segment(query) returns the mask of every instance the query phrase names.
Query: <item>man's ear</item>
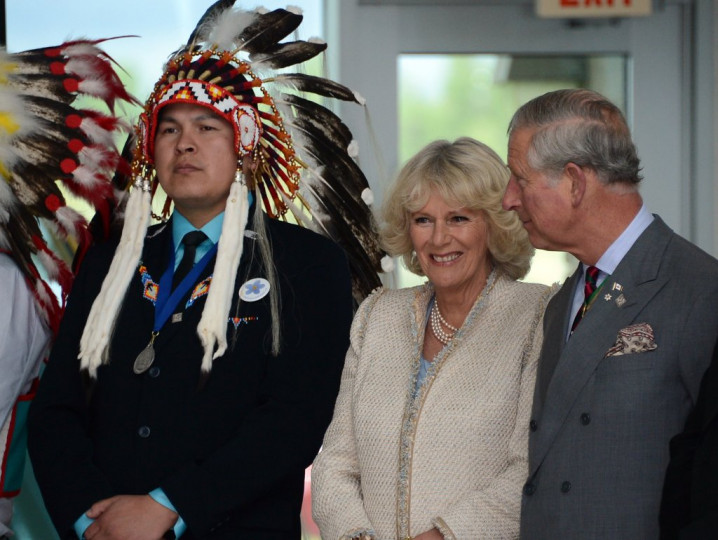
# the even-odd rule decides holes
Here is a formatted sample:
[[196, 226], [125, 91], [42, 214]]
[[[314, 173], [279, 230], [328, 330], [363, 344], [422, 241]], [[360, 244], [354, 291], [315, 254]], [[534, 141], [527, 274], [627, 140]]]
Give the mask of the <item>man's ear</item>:
[[564, 172], [570, 183], [570, 189], [571, 203], [573, 207], [578, 207], [583, 200], [587, 187], [587, 178], [585, 169], [572, 162], [568, 162], [564, 167]]

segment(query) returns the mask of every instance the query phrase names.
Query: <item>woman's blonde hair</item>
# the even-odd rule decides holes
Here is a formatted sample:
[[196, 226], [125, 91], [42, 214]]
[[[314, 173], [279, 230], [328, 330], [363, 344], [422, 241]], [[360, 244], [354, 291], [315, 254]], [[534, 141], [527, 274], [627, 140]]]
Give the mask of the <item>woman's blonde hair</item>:
[[508, 168], [497, 154], [486, 145], [470, 137], [462, 137], [451, 143], [445, 140], [434, 141], [420, 151], [406, 163], [389, 189], [382, 208], [382, 219], [381, 236], [384, 249], [393, 256], [401, 256], [408, 269], [418, 275], [424, 275], [416, 257], [409, 233], [411, 215], [425, 206], [432, 192], [436, 193], [450, 205], [482, 212], [486, 220], [488, 233], [487, 244], [491, 259], [496, 269], [513, 279], [519, 279], [527, 274], [534, 251], [524, 228], [515, 212], [502, 210], [502, 200], [509, 178]]

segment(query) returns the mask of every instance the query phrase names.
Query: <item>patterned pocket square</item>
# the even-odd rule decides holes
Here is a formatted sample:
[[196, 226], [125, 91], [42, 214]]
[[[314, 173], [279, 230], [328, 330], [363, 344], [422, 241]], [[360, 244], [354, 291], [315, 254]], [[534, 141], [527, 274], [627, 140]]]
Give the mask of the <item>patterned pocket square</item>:
[[654, 340], [654, 335], [652, 327], [647, 323], [639, 323], [624, 328], [619, 331], [616, 342], [606, 353], [605, 357], [646, 352], [654, 350], [658, 347]]

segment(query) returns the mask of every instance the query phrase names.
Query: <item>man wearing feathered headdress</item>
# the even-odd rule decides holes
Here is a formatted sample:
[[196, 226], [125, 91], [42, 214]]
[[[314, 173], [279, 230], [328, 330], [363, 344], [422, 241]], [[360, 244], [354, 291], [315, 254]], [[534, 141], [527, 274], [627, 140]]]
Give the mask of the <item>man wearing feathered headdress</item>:
[[[165, 537], [233, 539], [299, 539], [304, 472], [319, 449], [337, 394], [352, 314], [352, 285], [346, 257], [338, 245], [302, 227], [270, 218], [288, 214], [332, 237], [343, 226], [360, 248], [365, 273], [354, 281], [355, 298], [379, 282], [375, 272], [381, 253], [365, 245], [363, 233], [371, 230], [371, 214], [361, 198], [368, 185], [348, 154], [350, 133], [331, 112], [300, 97], [267, 90], [270, 84], [291, 81], [296, 89], [357, 101], [356, 95], [330, 80], [298, 74], [269, 77], [265, 72], [309, 59], [325, 49], [324, 43], [298, 41], [278, 43], [300, 23], [301, 15], [280, 9], [270, 13], [233, 11], [231, 1], [221, 0], [210, 7], [185, 47], [172, 56], [141, 114], [121, 238], [90, 250], [78, 274], [65, 316], [30, 416], [30, 453], [46, 506], [61, 537], [155, 539]], [[349, 193], [338, 209], [353, 204], [351, 218], [327, 219], [327, 191], [335, 198]], [[148, 228], [153, 195], [165, 192], [167, 221]], [[320, 111], [328, 121], [312, 122], [310, 111]], [[307, 214], [310, 199], [326, 203]], [[298, 190], [308, 182], [309, 197]]]

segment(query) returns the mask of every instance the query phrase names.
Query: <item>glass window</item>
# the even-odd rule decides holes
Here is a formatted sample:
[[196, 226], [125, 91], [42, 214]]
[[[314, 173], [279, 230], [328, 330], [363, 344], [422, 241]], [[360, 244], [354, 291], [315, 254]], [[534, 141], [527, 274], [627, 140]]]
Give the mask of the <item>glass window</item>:
[[[454, 140], [461, 136], [471, 136], [487, 144], [505, 160], [508, 141], [506, 133], [509, 121], [517, 108], [527, 101], [543, 93], [560, 88], [589, 87], [604, 94], [626, 112], [626, 91], [628, 59], [621, 55], [578, 55], [556, 56], [478, 54], [403, 54], [398, 57], [399, 127], [399, 163], [403, 164], [429, 142], [438, 139]], [[547, 283], [560, 282], [576, 268], [577, 260], [565, 253], [537, 250], [530, 273], [526, 276], [525, 281]], [[398, 287], [410, 286], [423, 282], [425, 278], [413, 275], [400, 262], [397, 266], [396, 281]]]

